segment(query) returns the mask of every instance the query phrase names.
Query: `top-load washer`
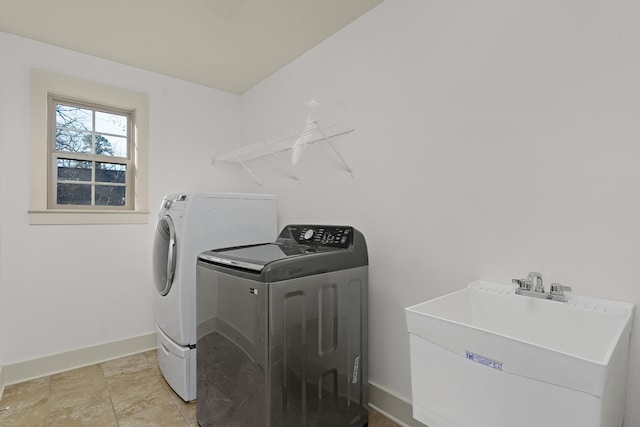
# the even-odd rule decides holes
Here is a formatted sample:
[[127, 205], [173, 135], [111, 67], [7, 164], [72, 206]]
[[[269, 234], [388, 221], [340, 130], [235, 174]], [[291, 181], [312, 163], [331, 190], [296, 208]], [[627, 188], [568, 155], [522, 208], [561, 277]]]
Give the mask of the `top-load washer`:
[[164, 197], [159, 214], [153, 245], [153, 272], [155, 288], [155, 312], [157, 331], [159, 368], [169, 384], [184, 401], [196, 399], [196, 304], [195, 297], [196, 263], [198, 254], [209, 249], [274, 241], [277, 234], [276, 196], [266, 194], [217, 193], [178, 193]]
[[362, 426], [368, 423], [368, 370], [367, 343], [368, 255], [364, 236], [351, 226], [289, 225], [283, 229], [275, 243], [244, 246], [202, 252], [197, 263], [197, 420], [202, 427], [224, 426], [263, 427], [300, 427]]

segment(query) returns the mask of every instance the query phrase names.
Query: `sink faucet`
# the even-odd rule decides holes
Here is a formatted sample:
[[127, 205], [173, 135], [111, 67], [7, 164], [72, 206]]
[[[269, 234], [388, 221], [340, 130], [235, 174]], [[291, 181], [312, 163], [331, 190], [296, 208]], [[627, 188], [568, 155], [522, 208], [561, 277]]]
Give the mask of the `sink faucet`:
[[517, 295], [522, 295], [551, 300], [556, 301], [566, 302], [567, 300], [565, 293], [572, 291], [571, 287], [562, 285], [558, 283], [552, 283], [549, 293], [544, 290], [542, 274], [538, 272], [529, 272], [527, 279], [513, 279], [512, 282], [518, 285], [516, 292]]
[[540, 293], [544, 293], [543, 278], [541, 273], [537, 272], [530, 272], [528, 275], [527, 281], [529, 282], [531, 287], [533, 287], [533, 291], [536, 292]]

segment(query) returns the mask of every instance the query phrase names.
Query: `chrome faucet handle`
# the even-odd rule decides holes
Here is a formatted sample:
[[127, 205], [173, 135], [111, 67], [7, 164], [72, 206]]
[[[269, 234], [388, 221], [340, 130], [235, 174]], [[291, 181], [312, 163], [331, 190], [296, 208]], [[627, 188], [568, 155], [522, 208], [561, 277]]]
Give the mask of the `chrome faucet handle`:
[[552, 283], [550, 287], [549, 298], [555, 301], [567, 302], [567, 298], [564, 292], [569, 292], [573, 289], [569, 286], [562, 285], [558, 283]]
[[544, 290], [542, 274], [538, 272], [530, 272], [528, 276], [527, 280], [533, 287], [534, 292], [542, 293], [546, 292]]
[[530, 290], [531, 288], [531, 283], [526, 279], [512, 279], [512, 283], [517, 284], [521, 290]]
[[564, 295], [564, 292], [571, 292], [572, 288], [569, 286], [564, 285], [557, 283], [552, 283], [550, 289], [550, 294], [554, 295], [558, 295], [560, 296]]

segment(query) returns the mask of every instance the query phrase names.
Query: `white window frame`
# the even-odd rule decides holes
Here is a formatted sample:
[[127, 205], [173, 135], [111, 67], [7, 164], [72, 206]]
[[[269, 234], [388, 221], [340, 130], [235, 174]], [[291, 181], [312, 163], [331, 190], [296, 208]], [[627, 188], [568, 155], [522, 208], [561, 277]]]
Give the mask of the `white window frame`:
[[[147, 94], [38, 69], [31, 69], [31, 80], [30, 110], [31, 114], [29, 158], [30, 175], [29, 220], [30, 224], [140, 224], [149, 222], [148, 197], [148, 100]], [[95, 208], [90, 209], [74, 207], [54, 206], [50, 204], [48, 196], [52, 178], [51, 165], [52, 160], [48, 136], [49, 124], [49, 95], [56, 97], [65, 98], [96, 105], [104, 105], [123, 110], [133, 111], [135, 116], [133, 127], [133, 148], [131, 154], [135, 169], [133, 198], [129, 209]]]
[[[121, 210], [134, 210], [134, 200], [132, 196], [135, 192], [135, 164], [133, 156], [134, 139], [132, 129], [134, 121], [134, 111], [117, 109], [110, 106], [93, 104], [61, 96], [49, 95], [48, 115], [49, 127], [48, 133], [50, 162], [49, 167], [49, 184], [48, 205], [49, 209], [67, 209], [71, 207], [81, 209], [94, 210], [98, 209]], [[58, 104], [92, 111], [93, 119], [92, 128], [86, 132], [94, 138], [102, 133], [95, 130], [95, 113], [100, 112], [116, 114], [127, 118], [127, 131], [125, 136], [127, 141], [127, 157], [108, 156], [87, 152], [77, 153], [69, 151], [56, 151], [56, 137], [58, 126], [56, 122], [56, 108]], [[125, 201], [123, 205], [113, 206], [89, 205], [70, 205], [58, 203], [57, 185], [62, 181], [58, 176], [58, 159], [68, 159], [92, 163], [91, 174], [91, 180], [82, 183], [91, 187], [91, 200], [95, 200], [96, 186], [101, 185], [96, 178], [96, 163], [113, 163], [125, 166], [125, 182], [111, 184], [121, 187], [125, 187]], [[73, 131], [76, 129], [64, 128]]]

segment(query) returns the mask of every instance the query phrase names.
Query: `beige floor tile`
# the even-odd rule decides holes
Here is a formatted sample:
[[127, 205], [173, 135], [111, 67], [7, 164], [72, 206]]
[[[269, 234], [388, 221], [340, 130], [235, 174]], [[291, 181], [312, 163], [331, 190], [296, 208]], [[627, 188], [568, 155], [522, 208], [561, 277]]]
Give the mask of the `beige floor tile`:
[[157, 350], [155, 349], [143, 353], [147, 360], [150, 366], [156, 371], [158, 375], [162, 375], [158, 364]]
[[196, 402], [186, 402], [177, 394], [175, 392], [162, 376], [161, 381], [166, 390], [174, 404], [176, 405], [185, 419], [188, 423], [192, 423], [197, 422], [196, 411]]
[[51, 376], [51, 392], [48, 421], [50, 427], [61, 426], [80, 426], [84, 425], [117, 426], [115, 415], [104, 375], [99, 365], [94, 365]]
[[22, 427], [23, 426], [41, 426], [46, 425], [46, 419], [48, 411], [49, 399], [49, 377], [44, 378], [9, 386], [6, 387], [0, 402], [0, 408], [10, 408], [0, 412], [0, 426]]
[[190, 423], [197, 422], [196, 407], [196, 402], [191, 402], [187, 403], [183, 401], [179, 401], [176, 405], [186, 421]]
[[368, 423], [369, 427], [399, 427], [397, 424], [378, 413], [374, 411], [370, 410], [369, 413], [369, 419]]
[[65, 399], [69, 397], [82, 397], [88, 395], [103, 395], [104, 393], [108, 396], [107, 384], [101, 368], [97, 365], [85, 367], [50, 376], [50, 385], [52, 398]]
[[153, 407], [137, 413], [123, 417], [119, 419], [119, 427], [144, 427], [148, 426], [177, 427], [187, 427], [187, 423], [177, 408], [173, 403], [170, 402], [165, 404]]
[[[45, 378], [7, 387], [0, 403], [0, 408], [10, 407], [9, 411], [0, 411], [0, 427], [32, 427], [36, 426], [59, 427], [91, 426], [110, 427], [141, 427], [148, 426], [171, 427], [197, 427], [196, 402], [185, 403], [168, 385], [158, 369], [156, 350], [147, 352], [55, 375]], [[369, 427], [398, 427], [398, 425], [375, 411], [369, 411]]]
[[150, 368], [143, 371], [139, 371], [129, 374], [119, 374], [107, 378], [108, 387], [115, 412], [118, 419], [164, 404], [170, 404], [171, 400], [167, 391], [163, 386], [160, 379]]
[[17, 402], [23, 400], [30, 400], [28, 401], [38, 400], [44, 398], [48, 398], [49, 394], [49, 390], [50, 378], [48, 377], [38, 379], [8, 386], [5, 388], [1, 401], [0, 399], [1, 406], [5, 406], [9, 403]]
[[108, 378], [117, 375], [134, 373], [151, 369], [152, 367], [144, 353], [141, 353], [101, 363], [104, 376]]
[[48, 406], [46, 402], [32, 405], [28, 407], [19, 404], [12, 406], [7, 410], [0, 412], [0, 426], [7, 427], [24, 427], [45, 426], [48, 412]]
[[48, 427], [64, 427], [87, 426], [117, 427], [118, 425], [111, 401], [107, 398], [105, 401], [69, 402], [65, 405], [49, 410]]

